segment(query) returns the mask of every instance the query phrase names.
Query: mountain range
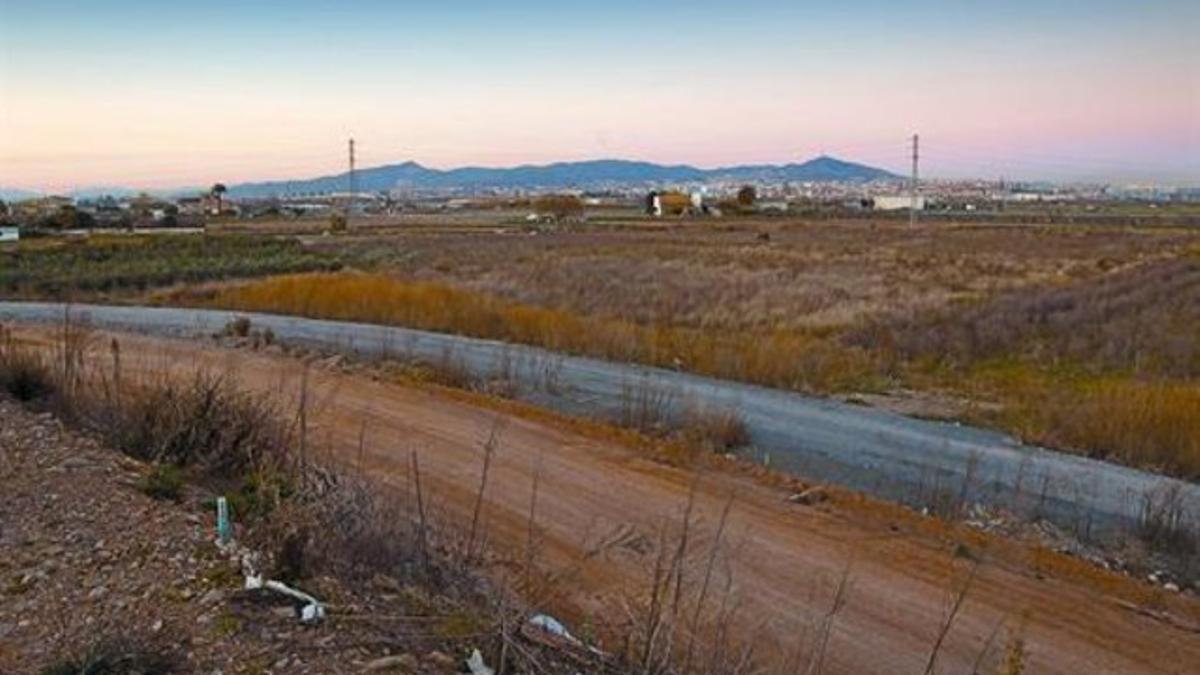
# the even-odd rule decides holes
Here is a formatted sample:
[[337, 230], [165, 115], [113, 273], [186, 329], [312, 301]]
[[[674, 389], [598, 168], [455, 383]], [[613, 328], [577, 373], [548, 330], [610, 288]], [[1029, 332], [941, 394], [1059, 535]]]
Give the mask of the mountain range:
[[[639, 161], [610, 159], [521, 166], [506, 168], [466, 167], [444, 170], [428, 168], [412, 161], [363, 169], [356, 171], [356, 187], [361, 193], [396, 190], [441, 191], [466, 191], [488, 189], [581, 189], [643, 185], [664, 185], [721, 181], [748, 182], [862, 182], [900, 179], [897, 175], [882, 169], [826, 156], [821, 156], [801, 163], [744, 165], [705, 169], [684, 165], [665, 165]], [[251, 182], [227, 185], [229, 198], [265, 198], [274, 196], [344, 192], [349, 188], [348, 173], [306, 179]], [[118, 186], [82, 188], [66, 194], [77, 199], [92, 198], [105, 194], [120, 196], [138, 194], [138, 190]], [[0, 198], [11, 201], [39, 196], [37, 192], [0, 188]], [[162, 196], [194, 194], [206, 188], [151, 191]]]
[[[412, 161], [356, 171], [356, 190], [367, 192], [398, 190], [454, 190], [527, 188], [532, 189], [582, 189], [621, 185], [654, 185], [708, 182], [721, 180], [755, 182], [803, 182], [838, 181], [861, 182], [899, 179], [897, 175], [882, 169], [823, 156], [805, 162], [780, 165], [743, 165], [704, 170], [687, 165], [664, 165], [646, 162], [613, 159], [520, 166], [509, 168], [466, 167], [447, 170], [430, 169]], [[244, 183], [229, 186], [229, 196], [235, 198], [258, 198], [280, 195], [343, 192], [348, 190], [349, 178], [347, 173], [309, 179]]]

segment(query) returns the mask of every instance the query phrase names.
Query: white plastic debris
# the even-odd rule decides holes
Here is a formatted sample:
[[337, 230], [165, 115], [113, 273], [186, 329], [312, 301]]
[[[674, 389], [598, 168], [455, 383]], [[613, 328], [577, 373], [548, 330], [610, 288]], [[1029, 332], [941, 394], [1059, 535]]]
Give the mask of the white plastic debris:
[[466, 666], [473, 675], [494, 675], [494, 670], [486, 665], [484, 661], [481, 653], [478, 649], [474, 649], [471, 655], [466, 661]]
[[553, 617], [545, 614], [538, 614], [529, 619], [530, 624], [556, 636], [564, 639], [575, 644], [580, 644], [580, 641], [572, 635], [562, 623]]
[[271, 580], [264, 581], [260, 575], [248, 574], [245, 580], [245, 590], [268, 589], [286, 595], [303, 603], [300, 613], [300, 622], [305, 623], [317, 623], [326, 616], [326, 611], [322, 603], [313, 596], [288, 586], [279, 581]]
[[598, 656], [605, 656], [604, 652], [593, 646], [587, 644], [569, 632], [564, 624], [552, 616], [545, 614], [536, 614], [529, 619], [527, 623], [533, 627], [556, 639], [576, 647], [582, 648]]

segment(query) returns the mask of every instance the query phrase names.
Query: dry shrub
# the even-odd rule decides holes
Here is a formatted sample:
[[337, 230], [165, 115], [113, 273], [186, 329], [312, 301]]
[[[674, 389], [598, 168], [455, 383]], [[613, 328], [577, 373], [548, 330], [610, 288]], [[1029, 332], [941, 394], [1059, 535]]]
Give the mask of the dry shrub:
[[743, 420], [736, 410], [729, 408], [708, 408], [696, 406], [690, 406], [685, 409], [681, 426], [681, 434], [687, 445], [706, 451], [723, 453], [748, 446], [750, 442], [749, 433]]
[[18, 344], [7, 329], [0, 324], [0, 391], [4, 391], [20, 402], [29, 402], [46, 398], [54, 392], [53, 376], [50, 368], [42, 354]]
[[211, 304], [248, 311], [264, 311], [327, 319], [361, 321], [458, 334], [537, 346], [555, 351], [685, 370], [712, 376], [802, 391], [826, 391], [873, 381], [874, 366], [871, 357], [859, 349], [841, 345], [817, 335], [783, 330], [764, 333], [724, 332], [661, 326], [647, 326], [619, 319], [588, 318], [570, 312], [515, 303], [485, 294], [436, 283], [403, 281], [379, 275], [321, 274], [284, 276], [223, 290]]
[[108, 444], [138, 459], [195, 468], [206, 475], [223, 479], [237, 478], [268, 465], [281, 465], [287, 452], [288, 433], [273, 407], [264, 399], [240, 390], [225, 378], [204, 373], [198, 373], [186, 381], [167, 380], [155, 385], [129, 387], [117, 392], [109, 389], [76, 404], [89, 424], [103, 435]]
[[905, 359], [932, 359], [951, 366], [969, 366], [984, 360], [1019, 356], [1025, 362], [1046, 367], [1058, 367], [1065, 362], [1075, 363], [1094, 372], [1119, 370], [1144, 375], [1189, 378], [1200, 376], [1200, 260], [1186, 257], [1162, 263], [1143, 265], [1096, 280], [1066, 285], [1034, 288], [1003, 294], [977, 305], [950, 307], [931, 314], [896, 315], [869, 322], [845, 334], [847, 343], [875, 350], [893, 351]]
[[[1189, 513], [1183, 493], [1178, 484], [1161, 485], [1144, 496], [1139, 533], [1152, 550], [1165, 551], [1179, 555], [1181, 559], [1194, 561], [1194, 555], [1200, 542], [1200, 531], [1197, 527], [1197, 514]], [[1189, 572], [1197, 563], [1187, 565]]]
[[551, 217], [557, 220], [577, 219], [582, 218], [584, 211], [584, 203], [579, 197], [572, 195], [545, 195], [533, 200], [533, 208], [538, 214]]
[[183, 670], [180, 655], [172, 648], [142, 639], [134, 639], [128, 636], [115, 635], [96, 639], [76, 655], [64, 657], [41, 670], [42, 675], [115, 675], [119, 674], [164, 675]]
[[252, 326], [251, 320], [247, 317], [241, 316], [229, 321], [223, 329], [222, 335], [237, 337], [248, 337]]
[[1003, 660], [996, 671], [996, 675], [1021, 675], [1025, 673], [1028, 659], [1024, 638], [1019, 634], [1014, 634], [1010, 639], [1006, 647]]
[[1005, 390], [1005, 399], [1012, 402], [1000, 421], [1005, 425], [1019, 430], [1026, 439], [1049, 446], [1081, 449], [1091, 456], [1149, 468], [1191, 479], [1200, 477], [1200, 391], [1194, 384], [1153, 381], [1146, 382], [1111, 378], [1088, 378], [1083, 381], [1064, 385], [1039, 377]]

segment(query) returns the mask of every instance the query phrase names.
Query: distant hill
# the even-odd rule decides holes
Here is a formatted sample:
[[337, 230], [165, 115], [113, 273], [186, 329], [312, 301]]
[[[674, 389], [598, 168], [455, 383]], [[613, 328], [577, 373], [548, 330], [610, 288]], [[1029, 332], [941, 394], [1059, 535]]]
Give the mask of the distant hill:
[[[821, 182], [825, 181], [864, 182], [878, 180], [895, 180], [901, 177], [882, 169], [825, 156], [804, 162], [779, 165], [742, 165], [709, 169], [701, 169], [686, 165], [663, 165], [647, 162], [611, 159], [521, 166], [507, 168], [465, 167], [447, 170], [429, 169], [413, 161], [358, 170], [357, 189], [365, 193], [405, 189], [454, 191], [491, 188], [506, 189], [581, 189], [636, 185], [661, 185], [725, 180], [753, 182]], [[345, 192], [348, 188], [347, 173], [299, 180], [254, 182], [230, 185], [227, 193], [230, 198], [261, 198], [285, 195]], [[78, 188], [65, 194], [75, 199], [92, 199], [104, 195], [119, 197], [133, 196], [144, 191], [117, 186]], [[0, 199], [10, 202], [43, 196], [40, 192], [0, 187]], [[204, 192], [203, 187], [146, 191], [155, 196], [171, 198]]]
[[18, 188], [10, 188], [0, 187], [0, 200], [7, 202], [16, 202], [39, 197], [41, 194], [37, 192]]
[[[861, 182], [899, 179], [897, 175], [882, 169], [823, 156], [805, 162], [782, 165], [746, 165], [707, 169], [701, 169], [685, 165], [667, 165], [625, 160], [600, 160], [519, 166], [510, 168], [465, 167], [448, 170], [430, 169], [413, 162], [357, 170], [357, 189], [366, 192], [390, 191], [394, 189], [461, 190], [489, 188], [580, 189], [619, 185], [686, 183], [724, 180], [774, 182], [811, 182], [834, 181]], [[348, 175], [340, 174], [300, 180], [256, 182], [230, 185], [228, 195], [233, 198], [258, 198], [291, 194], [315, 194], [347, 191]]]
[[92, 200], [106, 196], [117, 198], [133, 197], [144, 193], [156, 197], [169, 199], [200, 194], [206, 190], [196, 187], [163, 189], [141, 190], [117, 186], [93, 186], [58, 192], [42, 192], [17, 188], [8, 188], [0, 187], [0, 199], [9, 202], [15, 202], [55, 195], [68, 197], [75, 200]]

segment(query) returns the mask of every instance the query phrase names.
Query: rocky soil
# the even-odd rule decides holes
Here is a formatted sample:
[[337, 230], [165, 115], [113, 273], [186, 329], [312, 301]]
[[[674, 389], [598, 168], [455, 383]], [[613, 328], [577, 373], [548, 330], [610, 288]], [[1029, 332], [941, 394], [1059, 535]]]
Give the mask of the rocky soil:
[[332, 673], [383, 670], [420, 673], [457, 672], [471, 642], [454, 631], [470, 617], [414, 611], [414, 604], [426, 608], [439, 604], [425, 592], [379, 576], [360, 589], [326, 578], [311, 580], [304, 589], [329, 603], [330, 616], [318, 626], [301, 625], [289, 600], [268, 591], [243, 591], [244, 579], [237, 565], [215, 545], [210, 496], [190, 486], [179, 502], [153, 500], [138, 488], [148, 468], [67, 429], [50, 414], [30, 412], [8, 400], [0, 402], [0, 673], [36, 673], [88, 658], [123, 659], [152, 672], [243, 673]]

